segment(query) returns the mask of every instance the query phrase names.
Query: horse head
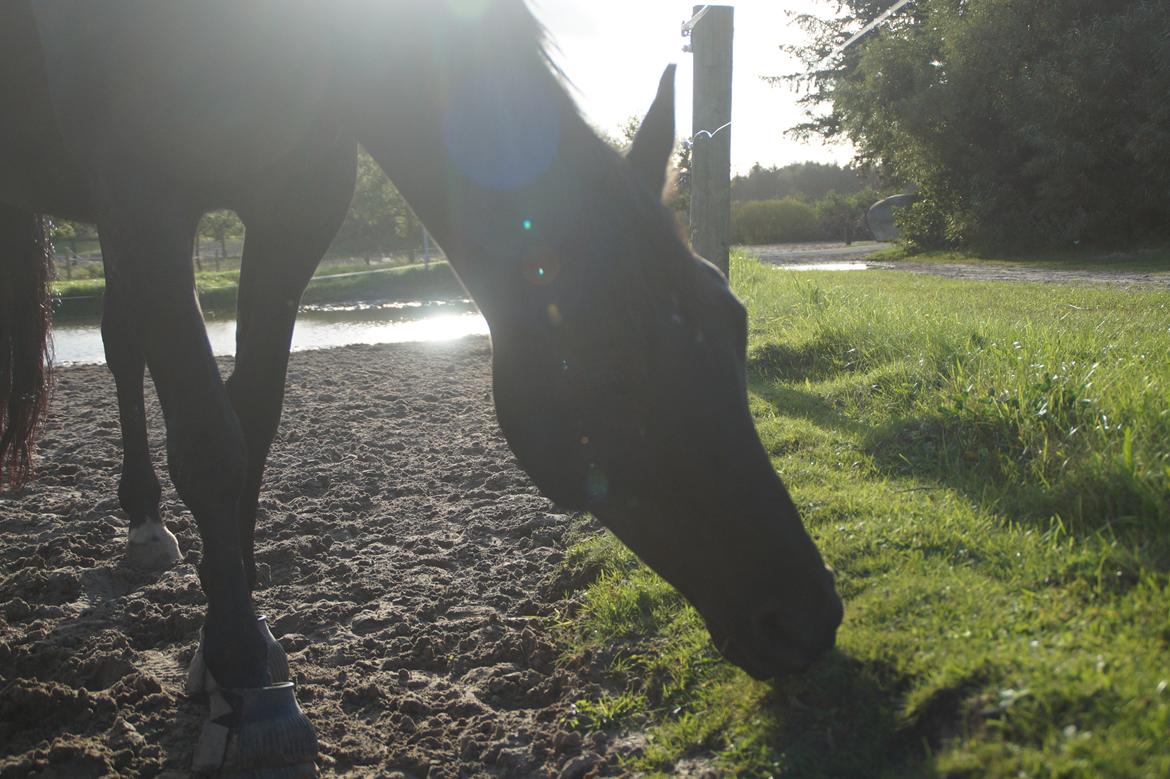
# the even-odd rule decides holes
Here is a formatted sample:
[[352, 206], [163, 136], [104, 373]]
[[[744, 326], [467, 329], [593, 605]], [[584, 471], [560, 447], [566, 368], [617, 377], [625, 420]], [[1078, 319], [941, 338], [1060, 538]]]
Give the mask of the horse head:
[[843, 611], [833, 580], [756, 434], [748, 407], [745, 371], [747, 315], [720, 271], [688, 249], [659, 199], [674, 141], [673, 67], [664, 76], [654, 103], [624, 160], [614, 165], [580, 165], [587, 196], [577, 196], [573, 216], [531, 240], [522, 250], [520, 293], [488, 318], [493, 334], [495, 397], [501, 427], [521, 463], [544, 492], [562, 505], [590, 510], [647, 563], [682, 592], [704, 617], [716, 645], [727, 658], [759, 678], [803, 668], [833, 645]]

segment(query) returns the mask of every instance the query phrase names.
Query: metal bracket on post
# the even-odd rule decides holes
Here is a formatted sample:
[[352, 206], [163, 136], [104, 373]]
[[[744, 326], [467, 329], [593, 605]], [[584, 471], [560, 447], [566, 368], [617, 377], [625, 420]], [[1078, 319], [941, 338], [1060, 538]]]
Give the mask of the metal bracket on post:
[[681, 25], [681, 36], [689, 41], [683, 44], [683, 51], [690, 54], [693, 50], [690, 40], [692, 32], [696, 24], [707, 14], [711, 7], [707, 5], [696, 11], [690, 20], [684, 21]]

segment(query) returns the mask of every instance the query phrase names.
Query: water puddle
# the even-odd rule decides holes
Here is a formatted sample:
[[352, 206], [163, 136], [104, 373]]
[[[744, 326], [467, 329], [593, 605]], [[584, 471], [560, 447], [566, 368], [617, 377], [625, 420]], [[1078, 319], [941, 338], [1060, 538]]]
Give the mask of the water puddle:
[[878, 266], [866, 262], [854, 261], [840, 261], [838, 262], [803, 263], [774, 263], [774, 267], [784, 270], [793, 271], [852, 271], [867, 270]]
[[[292, 341], [292, 351], [314, 350], [356, 344], [372, 344], [445, 341], [472, 335], [488, 335], [487, 323], [470, 300], [375, 303], [307, 306], [299, 314]], [[55, 364], [105, 363], [99, 323], [62, 321], [56, 324], [53, 331]], [[207, 318], [206, 326], [213, 353], [219, 357], [235, 354], [235, 317]]]

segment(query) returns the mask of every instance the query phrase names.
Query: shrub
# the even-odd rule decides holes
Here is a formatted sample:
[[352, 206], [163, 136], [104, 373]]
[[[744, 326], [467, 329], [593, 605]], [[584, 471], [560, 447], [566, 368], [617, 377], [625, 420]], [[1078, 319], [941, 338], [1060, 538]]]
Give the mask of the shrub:
[[818, 219], [820, 240], [843, 241], [848, 244], [856, 240], [870, 240], [872, 236], [866, 223], [866, 214], [872, 204], [880, 199], [874, 190], [867, 188], [855, 193], [843, 195], [832, 190], [813, 204]]
[[950, 248], [957, 243], [949, 233], [947, 215], [933, 201], [924, 199], [907, 206], [895, 209], [894, 219], [901, 236], [901, 241], [909, 253], [914, 254], [929, 251]]
[[732, 242], [738, 244], [763, 244], [811, 241], [820, 238], [820, 229], [816, 210], [798, 199], [789, 198], [733, 203], [732, 208]]

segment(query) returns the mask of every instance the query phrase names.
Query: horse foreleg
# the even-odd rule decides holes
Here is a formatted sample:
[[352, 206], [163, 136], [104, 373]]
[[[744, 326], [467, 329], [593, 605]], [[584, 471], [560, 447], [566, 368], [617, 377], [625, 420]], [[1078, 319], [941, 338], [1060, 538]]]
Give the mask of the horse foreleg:
[[143, 395], [146, 358], [138, 335], [133, 325], [129, 308], [117, 274], [108, 272], [103, 304], [102, 333], [107, 365], [115, 380], [122, 440], [122, 469], [118, 491], [119, 503], [129, 519], [127, 561], [134, 566], [148, 569], [165, 568], [182, 558], [177, 538], [164, 526], [159, 509], [161, 489], [150, 459]]
[[194, 515], [204, 545], [198, 573], [208, 602], [202, 650], [208, 669], [223, 688], [213, 699], [212, 713], [196, 753], [196, 768], [263, 775], [270, 768], [277, 776], [312, 772], [317, 744], [311, 727], [296, 705], [291, 683], [273, 685], [268, 667], [268, 647], [254, 613], [239, 540], [238, 508], [246, 471], [245, 441], [213, 357], [194, 292], [189, 258], [198, 212], [166, 206], [165, 185], [153, 180], [137, 181], [122, 174], [118, 179], [125, 185], [106, 195], [100, 220], [108, 266], [123, 281], [132, 323], [142, 336], [143, 350], [157, 390], [166, 422], [169, 471], [179, 495]]
[[228, 393], [244, 434], [248, 461], [239, 507], [240, 545], [251, 588], [256, 586], [254, 543], [259, 494], [265, 463], [281, 417], [290, 343], [301, 297], [318, 265], [345, 218], [354, 188], [356, 147], [353, 141], [341, 137], [328, 144], [315, 144], [293, 155], [298, 162], [265, 180], [252, 198], [251, 206], [241, 210], [247, 229], [242, 259], [237, 309], [237, 353], [233, 372], [227, 383]]

